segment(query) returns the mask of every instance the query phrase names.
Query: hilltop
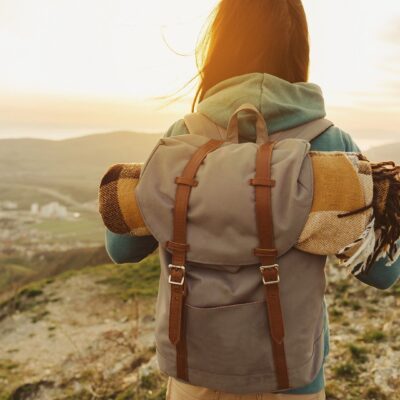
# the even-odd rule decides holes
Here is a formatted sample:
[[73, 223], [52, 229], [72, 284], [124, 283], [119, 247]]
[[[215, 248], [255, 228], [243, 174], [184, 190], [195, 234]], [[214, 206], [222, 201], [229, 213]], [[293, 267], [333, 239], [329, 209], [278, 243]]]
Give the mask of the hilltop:
[[[0, 305], [0, 400], [39, 400], [46, 399], [69, 400], [164, 400], [166, 379], [157, 369], [154, 342], [154, 308], [158, 284], [159, 264], [157, 255], [151, 255], [140, 263], [118, 265], [104, 264], [62, 274], [56, 277], [31, 284], [21, 289], [11, 298]], [[348, 275], [346, 271], [330, 264], [327, 269], [328, 285], [326, 298], [329, 307], [331, 332], [331, 348], [326, 370], [328, 400], [400, 400], [400, 372], [397, 367], [400, 363], [400, 289], [396, 287], [384, 292], [367, 287]]]
[[158, 264], [155, 256], [151, 256], [139, 265], [120, 265], [104, 264], [78, 271], [73, 271], [28, 285], [20, 290], [11, 298], [0, 304], [0, 400], [32, 400], [53, 399], [66, 400], [113, 399], [162, 400], [165, 393], [165, 381], [154, 368], [154, 298], [157, 286]]

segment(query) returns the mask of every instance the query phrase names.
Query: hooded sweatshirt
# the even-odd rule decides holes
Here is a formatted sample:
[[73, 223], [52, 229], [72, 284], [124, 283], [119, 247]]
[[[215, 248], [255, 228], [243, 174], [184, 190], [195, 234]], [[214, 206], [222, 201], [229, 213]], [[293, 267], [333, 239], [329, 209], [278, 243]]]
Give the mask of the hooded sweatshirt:
[[[320, 87], [312, 83], [291, 83], [271, 75], [263, 73], [252, 73], [238, 76], [222, 81], [207, 91], [203, 99], [198, 106], [198, 110], [220, 126], [227, 128], [230, 117], [237, 108], [244, 103], [250, 103], [256, 106], [264, 116], [269, 134], [273, 140], [273, 133], [290, 129], [314, 120], [326, 117], [324, 101]], [[138, 262], [156, 249], [158, 242], [152, 237], [134, 237], [130, 235], [121, 235], [115, 234], [106, 229], [106, 249], [111, 259], [116, 263]], [[335, 125], [311, 141], [311, 151], [330, 151], [361, 152], [350, 136]], [[381, 259], [373, 265], [368, 274], [362, 274], [356, 277], [367, 284], [381, 289], [385, 289], [393, 285], [400, 275], [400, 259], [390, 268], [385, 267], [387, 259]], [[254, 124], [248, 117], [241, 115], [239, 119], [239, 142], [256, 141], [256, 137]], [[323, 365], [320, 372], [312, 383], [304, 387], [287, 391], [288, 394], [308, 394], [320, 392], [324, 387], [324, 380]], [[183, 119], [179, 119], [171, 126], [164, 136], [168, 137], [189, 133]], [[325, 304], [325, 333], [324, 337], [325, 351], [325, 357], [329, 352], [329, 327], [326, 306]]]

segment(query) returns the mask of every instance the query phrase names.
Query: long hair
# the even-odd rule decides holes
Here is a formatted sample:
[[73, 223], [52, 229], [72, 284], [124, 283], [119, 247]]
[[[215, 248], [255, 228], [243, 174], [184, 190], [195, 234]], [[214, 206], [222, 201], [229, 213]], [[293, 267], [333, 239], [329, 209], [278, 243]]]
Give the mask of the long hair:
[[196, 48], [196, 61], [200, 80], [192, 106], [192, 111], [203, 98], [208, 89], [226, 79], [239, 75], [255, 72], [268, 73], [290, 82], [304, 82], [308, 81], [309, 59], [309, 36], [307, 20], [301, 0], [221, 0], [210, 16], [208, 25]]

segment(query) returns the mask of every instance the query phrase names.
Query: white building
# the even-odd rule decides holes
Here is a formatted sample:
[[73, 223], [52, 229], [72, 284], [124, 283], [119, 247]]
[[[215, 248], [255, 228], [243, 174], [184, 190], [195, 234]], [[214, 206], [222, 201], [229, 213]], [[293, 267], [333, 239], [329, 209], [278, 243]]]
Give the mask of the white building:
[[5, 201], [3, 201], [1, 205], [3, 209], [10, 210], [16, 210], [18, 208], [18, 204], [16, 202], [7, 200]]
[[31, 214], [38, 214], [39, 212], [39, 204], [37, 203], [32, 203], [31, 206], [30, 210]]
[[46, 204], [41, 207], [40, 210], [39, 214], [41, 217], [48, 218], [65, 218], [68, 216], [68, 212], [66, 207], [62, 205], [55, 201]]

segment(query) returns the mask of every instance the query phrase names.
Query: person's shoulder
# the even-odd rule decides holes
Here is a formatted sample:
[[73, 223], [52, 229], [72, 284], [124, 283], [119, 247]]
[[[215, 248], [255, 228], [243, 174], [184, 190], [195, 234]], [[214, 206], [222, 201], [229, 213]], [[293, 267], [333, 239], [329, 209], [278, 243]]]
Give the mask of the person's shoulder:
[[362, 152], [358, 146], [353, 139], [351, 135], [343, 130], [336, 126], [332, 126], [320, 135], [311, 141], [311, 150], [316, 151], [333, 151], [356, 152]]
[[185, 134], [189, 134], [189, 132], [187, 128], [183, 118], [176, 121], [172, 124], [164, 135], [164, 137], [169, 137], [181, 135]]

